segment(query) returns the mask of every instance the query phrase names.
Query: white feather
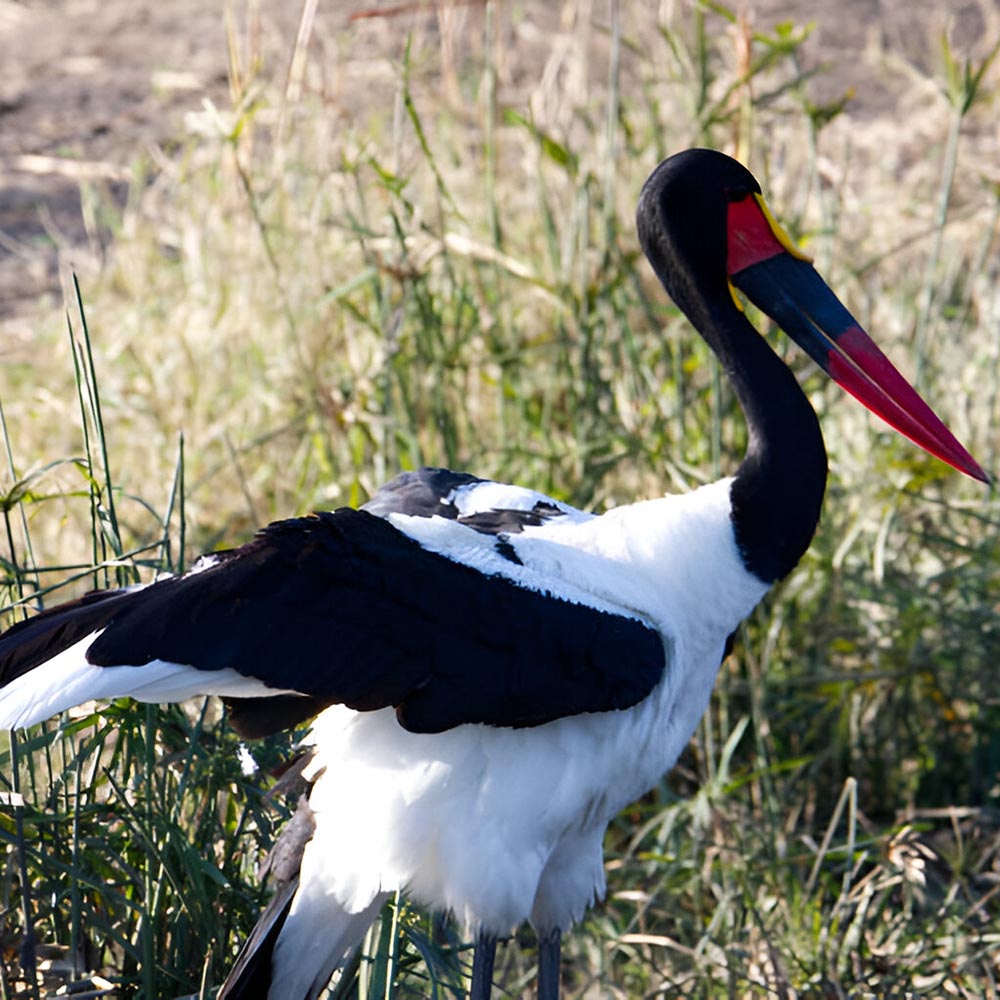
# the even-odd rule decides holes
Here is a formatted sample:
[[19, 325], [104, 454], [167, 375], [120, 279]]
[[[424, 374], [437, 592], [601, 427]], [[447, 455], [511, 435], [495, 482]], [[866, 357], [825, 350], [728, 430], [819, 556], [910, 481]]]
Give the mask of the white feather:
[[198, 670], [190, 666], [156, 660], [141, 666], [95, 666], [86, 660], [86, 651], [102, 632], [98, 631], [84, 638], [47, 661], [42, 668], [30, 671], [16, 678], [0, 690], [0, 728], [10, 729], [31, 726], [59, 712], [91, 700], [106, 700], [127, 696], [146, 702], [158, 703], [176, 701], [208, 694], [244, 697], [265, 696], [284, 693], [228, 668], [215, 671]]

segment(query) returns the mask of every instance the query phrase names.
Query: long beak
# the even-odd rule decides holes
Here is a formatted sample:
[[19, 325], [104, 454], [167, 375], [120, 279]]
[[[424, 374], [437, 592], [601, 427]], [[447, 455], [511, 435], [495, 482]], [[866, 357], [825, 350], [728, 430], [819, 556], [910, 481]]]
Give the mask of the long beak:
[[730, 281], [802, 347], [844, 389], [920, 447], [973, 478], [989, 484], [989, 476], [896, 369], [801, 254], [793, 254], [781, 229], [779, 236], [772, 235], [771, 255], [756, 254], [756, 259], [730, 275]]

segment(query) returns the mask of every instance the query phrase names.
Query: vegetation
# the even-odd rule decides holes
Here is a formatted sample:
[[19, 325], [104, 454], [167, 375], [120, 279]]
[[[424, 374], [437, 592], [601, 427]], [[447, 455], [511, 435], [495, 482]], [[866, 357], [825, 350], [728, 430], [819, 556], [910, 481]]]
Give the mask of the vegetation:
[[[511, 5], [459, 6], [359, 20], [324, 37], [325, 59], [305, 47], [266, 58], [260, 31], [232, 29], [231, 108], [206, 107], [175, 147], [136, 164], [132, 198], [119, 217], [98, 189], [84, 195], [117, 226], [116, 251], [98, 281], [69, 303], [70, 323], [38, 319], [30, 352], [0, 369], [6, 466], [0, 478], [6, 539], [2, 565], [8, 620], [82, 590], [180, 569], [194, 553], [240, 542], [267, 519], [361, 501], [398, 469], [437, 463], [522, 483], [597, 510], [709, 480], [734, 467], [745, 431], [718, 367], [641, 263], [631, 220], [642, 179], [667, 152], [702, 143], [735, 152], [759, 174], [774, 208], [856, 314], [986, 465], [996, 466], [1000, 343], [996, 239], [1000, 194], [979, 119], [998, 91], [995, 50], [958, 54], [946, 42], [920, 77], [924, 145], [890, 169], [851, 152], [866, 140], [843, 114], [853, 79], [803, 61], [808, 26], [787, 24], [764, 34], [721, 5], [622, 5], [589, 20], [578, 3], [520, 10]], [[678, 768], [614, 824], [607, 841], [609, 895], [566, 944], [567, 997], [996, 997], [1000, 978], [1000, 716], [997, 500], [876, 423], [775, 338], [773, 344], [801, 374], [825, 429], [833, 472], [820, 533], [802, 565], [756, 612], [724, 666], [711, 710]], [[0, 756], [7, 805], [0, 814], [5, 998], [19, 988], [16, 955], [31, 927], [38, 943], [64, 945], [71, 977], [96, 969], [122, 997], [212, 996], [266, 896], [255, 874], [295, 796], [271, 788], [293, 737], [253, 745], [258, 771], [247, 776], [215, 704], [157, 709], [125, 702], [75, 712], [12, 740]], [[470, 958], [456, 930], [399, 902], [387, 910], [337, 997], [454, 997]], [[531, 988], [534, 940], [526, 932], [501, 951], [497, 973], [516, 995]]]

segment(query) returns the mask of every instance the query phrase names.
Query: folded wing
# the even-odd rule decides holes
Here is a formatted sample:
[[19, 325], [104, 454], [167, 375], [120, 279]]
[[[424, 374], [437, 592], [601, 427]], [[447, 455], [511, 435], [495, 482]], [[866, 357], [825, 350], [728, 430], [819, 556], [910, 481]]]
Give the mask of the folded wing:
[[[404, 728], [433, 733], [465, 723], [520, 727], [538, 725], [563, 716], [627, 708], [644, 698], [661, 678], [666, 663], [659, 633], [637, 618], [555, 597], [429, 551], [388, 521], [369, 512], [346, 509], [271, 524], [245, 546], [210, 558], [187, 575], [161, 580], [143, 588], [92, 594], [12, 627], [0, 642], [0, 725], [24, 725], [85, 699], [132, 694], [150, 702], [214, 693], [231, 698], [238, 727], [254, 736], [300, 722], [334, 702], [362, 711], [393, 706]], [[32, 711], [24, 710], [26, 692], [34, 694]], [[58, 685], [60, 697], [46, 694]]]

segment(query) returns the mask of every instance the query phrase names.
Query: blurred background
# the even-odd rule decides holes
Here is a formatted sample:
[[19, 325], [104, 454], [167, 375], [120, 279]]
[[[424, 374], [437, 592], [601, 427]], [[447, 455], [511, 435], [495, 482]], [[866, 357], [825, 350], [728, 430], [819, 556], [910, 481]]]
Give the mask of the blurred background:
[[[638, 250], [632, 220], [640, 184], [662, 157], [692, 144], [718, 147], [750, 165], [774, 210], [840, 296], [989, 471], [997, 471], [1000, 376], [1000, 116], [1000, 3], [885, 0], [616, 3], [612, 0], [323, 3], [0, 0], [0, 488], [6, 530], [0, 553], [7, 620], [85, 589], [181, 568], [196, 553], [241, 542], [267, 520], [361, 501], [399, 469], [438, 464], [524, 484], [593, 510], [694, 486], [734, 470], [746, 435], [731, 394], [708, 350], [662, 293]], [[885, 429], [774, 337], [820, 412], [832, 468], [821, 531], [802, 565], [758, 610], [723, 667], [712, 709], [677, 769], [608, 833], [609, 897], [566, 942], [567, 997], [994, 997], [1000, 975], [1000, 591], [997, 499]], [[215, 705], [153, 710], [124, 703], [39, 728], [0, 755], [0, 779], [26, 799], [19, 826], [11, 807], [0, 812], [6, 858], [0, 893], [7, 992], [27, 988], [19, 959], [30, 930], [41, 947], [45, 994], [72, 980], [108, 996], [212, 996], [267, 894], [257, 870], [295, 796], [271, 785], [292, 738], [253, 745], [260, 770], [245, 776]], [[470, 957], [460, 931], [396, 901], [335, 996], [456, 996]], [[502, 951], [497, 978], [532, 996], [533, 937], [524, 933]]]

